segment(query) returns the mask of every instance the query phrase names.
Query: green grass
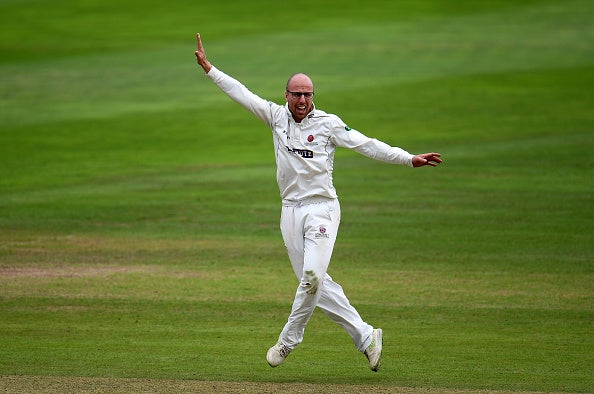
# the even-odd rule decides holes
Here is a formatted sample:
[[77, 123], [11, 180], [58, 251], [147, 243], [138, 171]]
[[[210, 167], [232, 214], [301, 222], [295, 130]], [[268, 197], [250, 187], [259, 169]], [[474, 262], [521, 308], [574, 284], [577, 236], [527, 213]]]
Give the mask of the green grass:
[[[594, 7], [590, 1], [502, 1], [398, 1], [344, 2], [307, 2], [297, 11], [295, 5], [264, 2], [149, 2], [141, 9], [129, 2], [77, 2], [11, 1], [0, 4], [0, 248], [0, 375], [9, 375], [353, 384], [389, 387], [591, 392], [594, 387], [594, 266], [593, 229], [594, 31], [590, 20]], [[246, 83], [253, 91], [280, 103], [286, 77], [296, 71], [310, 72], [316, 84], [316, 106], [341, 116], [351, 127], [414, 152], [439, 151], [446, 161], [437, 169], [393, 167], [344, 151], [338, 151], [334, 178], [343, 210], [342, 224], [330, 271], [368, 322], [385, 330], [385, 359], [381, 372], [372, 374], [346, 334], [317, 311], [307, 328], [305, 341], [278, 370], [268, 367], [263, 357], [285, 322], [296, 284], [278, 232], [279, 205], [271, 138], [265, 126], [219, 92], [194, 63], [194, 34], [200, 31], [212, 63]]]

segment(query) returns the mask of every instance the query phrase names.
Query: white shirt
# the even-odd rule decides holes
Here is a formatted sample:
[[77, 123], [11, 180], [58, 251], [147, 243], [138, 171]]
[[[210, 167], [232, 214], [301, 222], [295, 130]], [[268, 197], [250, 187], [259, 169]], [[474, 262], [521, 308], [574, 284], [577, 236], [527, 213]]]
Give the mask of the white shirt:
[[412, 166], [413, 155], [398, 147], [392, 147], [385, 143], [368, 137], [357, 131], [348, 127], [339, 117], [314, 108], [299, 124], [295, 122], [288, 108], [263, 99], [250, 91], [241, 83], [213, 66], [207, 74], [222, 91], [251, 112], [272, 129], [277, 169], [277, 180], [281, 196], [286, 203], [296, 202], [319, 198], [333, 199], [338, 197], [332, 179], [334, 156], [337, 146], [351, 149], [370, 158], [396, 164]]

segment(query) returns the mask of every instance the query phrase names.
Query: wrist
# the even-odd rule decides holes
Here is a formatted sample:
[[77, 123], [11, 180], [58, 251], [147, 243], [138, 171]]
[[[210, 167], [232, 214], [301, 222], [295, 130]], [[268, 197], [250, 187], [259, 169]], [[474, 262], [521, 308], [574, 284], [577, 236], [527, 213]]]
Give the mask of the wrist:
[[209, 73], [212, 68], [212, 64], [210, 62], [206, 61], [206, 62], [200, 64], [205, 73]]

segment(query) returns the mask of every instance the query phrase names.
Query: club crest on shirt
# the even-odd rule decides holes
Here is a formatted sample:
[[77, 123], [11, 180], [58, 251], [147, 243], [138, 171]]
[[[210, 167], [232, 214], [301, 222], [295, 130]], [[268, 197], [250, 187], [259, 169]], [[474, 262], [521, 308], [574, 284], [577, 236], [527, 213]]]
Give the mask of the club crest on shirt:
[[317, 146], [319, 142], [315, 141], [315, 137], [313, 135], [309, 135], [307, 138], [307, 142], [304, 142], [304, 145], [309, 146]]
[[318, 228], [318, 232], [315, 233], [314, 236], [316, 239], [325, 238], [329, 238], [330, 236], [331, 235], [327, 234], [327, 230], [323, 225]]

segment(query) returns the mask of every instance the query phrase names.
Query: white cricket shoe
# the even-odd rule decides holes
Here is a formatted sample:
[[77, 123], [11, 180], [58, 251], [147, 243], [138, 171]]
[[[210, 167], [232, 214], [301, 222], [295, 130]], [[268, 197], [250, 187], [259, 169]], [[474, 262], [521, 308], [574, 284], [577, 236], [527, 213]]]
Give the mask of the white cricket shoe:
[[267, 358], [267, 361], [271, 367], [276, 367], [283, 363], [286, 358], [291, 351], [288, 347], [279, 342], [268, 350], [266, 358]]
[[381, 365], [382, 347], [383, 334], [382, 329], [374, 329], [372, 332], [372, 341], [364, 353], [369, 360], [370, 368], [373, 371], [377, 372]]

